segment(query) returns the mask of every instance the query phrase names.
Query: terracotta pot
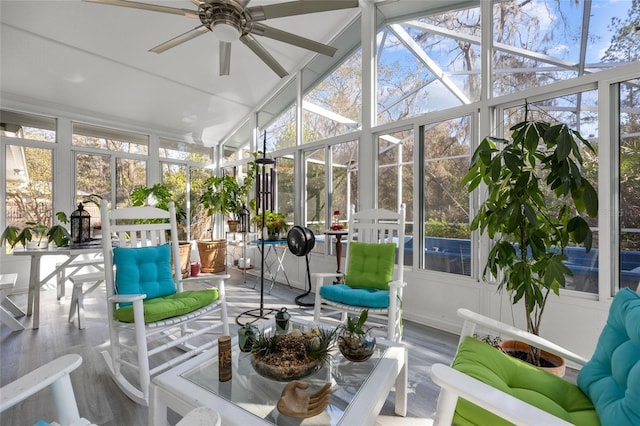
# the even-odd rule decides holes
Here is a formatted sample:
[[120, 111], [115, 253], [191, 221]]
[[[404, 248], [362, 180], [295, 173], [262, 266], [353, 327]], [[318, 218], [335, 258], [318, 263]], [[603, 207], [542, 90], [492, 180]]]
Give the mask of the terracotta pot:
[[[564, 358], [558, 356], [543, 350], [539, 356], [554, 367], [537, 367], [563, 378], [566, 370], [566, 364]], [[529, 350], [529, 344], [515, 340], [506, 340], [499, 343], [500, 349], [506, 353], [517, 358], [521, 358], [515, 355], [516, 352], [520, 352], [527, 354]]]
[[226, 239], [216, 239], [218, 240], [204, 241], [199, 241], [197, 242], [202, 272], [213, 273], [224, 272], [226, 268], [225, 262], [226, 262]]
[[188, 277], [190, 272], [190, 261], [191, 247], [191, 243], [187, 241], [179, 241], [179, 260], [182, 274], [182, 278]]

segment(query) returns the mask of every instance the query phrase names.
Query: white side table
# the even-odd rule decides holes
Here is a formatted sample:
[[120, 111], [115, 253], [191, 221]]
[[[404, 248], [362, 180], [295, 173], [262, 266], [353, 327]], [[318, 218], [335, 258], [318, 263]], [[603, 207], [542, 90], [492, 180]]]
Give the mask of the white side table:
[[8, 326], [13, 331], [17, 331], [24, 330], [25, 327], [14, 318], [16, 317], [20, 317], [26, 314], [5, 295], [11, 289], [13, 289], [17, 280], [17, 273], [10, 273], [8, 274], [0, 274], [0, 322]]

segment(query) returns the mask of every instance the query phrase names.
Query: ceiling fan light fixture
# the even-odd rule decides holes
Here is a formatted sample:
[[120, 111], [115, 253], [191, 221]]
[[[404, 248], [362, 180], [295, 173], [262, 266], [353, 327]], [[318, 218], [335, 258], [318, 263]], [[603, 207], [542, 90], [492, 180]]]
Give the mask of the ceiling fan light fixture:
[[220, 41], [229, 42], [237, 41], [241, 34], [239, 30], [236, 26], [226, 23], [217, 23], [212, 26], [211, 31]]

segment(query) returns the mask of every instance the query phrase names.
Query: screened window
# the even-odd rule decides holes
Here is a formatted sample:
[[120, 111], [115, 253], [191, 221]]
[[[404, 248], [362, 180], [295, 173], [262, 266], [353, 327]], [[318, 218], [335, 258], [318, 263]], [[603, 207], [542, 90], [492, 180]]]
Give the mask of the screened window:
[[636, 290], [640, 282], [640, 111], [640, 93], [638, 89], [640, 80], [635, 80], [624, 82], [619, 85], [619, 198], [620, 207], [619, 256], [620, 287], [629, 287]]
[[[459, 183], [468, 171], [472, 136], [472, 116], [465, 116], [433, 124], [423, 128], [423, 181], [424, 237], [422, 250], [424, 269], [471, 276], [472, 251], [469, 210], [469, 196], [466, 188]], [[413, 244], [414, 250], [419, 246]]]
[[377, 123], [382, 124], [396, 121], [428, 112], [445, 109], [479, 100], [480, 90], [480, 17], [479, 8], [475, 7], [388, 25], [378, 35], [378, 47], [379, 51], [377, 73], [378, 104]]
[[51, 149], [28, 147], [6, 144], [5, 151], [6, 181], [5, 185], [6, 197], [6, 225], [13, 225], [21, 228], [25, 226], [26, 222], [33, 222], [50, 226], [52, 218], [52, 153]]
[[[72, 123], [73, 128], [72, 143], [76, 148], [75, 153], [76, 204], [94, 194], [108, 201], [111, 208], [123, 207], [132, 205], [131, 194], [135, 187], [147, 185], [148, 145], [148, 136], [135, 133], [100, 127], [79, 123]], [[87, 208], [92, 216], [100, 217], [98, 207], [90, 205]]]
[[302, 144], [348, 133], [356, 130], [360, 127], [361, 119], [361, 90], [361, 51], [359, 50], [327, 77], [322, 80], [303, 97], [303, 137]]
[[183, 160], [207, 164], [212, 162], [211, 148], [209, 148], [188, 143], [172, 141], [163, 139], [160, 139], [160, 143], [159, 154], [160, 158], [174, 160]]
[[571, 1], [539, 0], [527, 2], [511, 1], [494, 2], [493, 25], [494, 50], [493, 65], [493, 90], [494, 96], [517, 92], [529, 88], [537, 87], [638, 60], [640, 49], [640, 34], [629, 29], [637, 25], [640, 14], [638, 3], [630, 0], [614, 1]]
[[[306, 227], [310, 228], [316, 235], [323, 235], [325, 229], [327, 229], [326, 222], [327, 203], [326, 180], [326, 175], [327, 169], [325, 161], [325, 148], [304, 152], [305, 176], [305, 188], [306, 200], [305, 204], [306, 212]], [[313, 251], [324, 250], [318, 245]]]
[[37, 115], [9, 111], [7, 110], [0, 110], [0, 136], [23, 139], [34, 140], [45, 142], [56, 142], [56, 119]]
[[294, 223], [294, 204], [295, 200], [294, 195], [294, 161], [292, 156], [276, 157], [276, 211], [285, 215], [287, 223], [292, 224]]
[[148, 155], [148, 136], [136, 133], [106, 128], [79, 123], [73, 123], [73, 129], [72, 144], [78, 146], [127, 153], [144, 155]]
[[[595, 154], [580, 144], [580, 154], [583, 159], [583, 168], [581, 172], [597, 190], [598, 176], [598, 160], [597, 151], [599, 147], [598, 138], [597, 90], [568, 95], [528, 104], [528, 120], [542, 120], [552, 123], [564, 123], [581, 133], [595, 149]], [[584, 218], [590, 226], [593, 233], [593, 242], [591, 251], [587, 252], [583, 246], [570, 246], [566, 248], [567, 259], [564, 263], [572, 270], [573, 276], [567, 277], [565, 289], [591, 293], [598, 293], [599, 248], [597, 218], [589, 218], [585, 213]], [[525, 119], [525, 106], [520, 106], [504, 110], [505, 124], [505, 134], [510, 135], [509, 127]], [[550, 191], [545, 196], [549, 205], [558, 204], [556, 195]]]

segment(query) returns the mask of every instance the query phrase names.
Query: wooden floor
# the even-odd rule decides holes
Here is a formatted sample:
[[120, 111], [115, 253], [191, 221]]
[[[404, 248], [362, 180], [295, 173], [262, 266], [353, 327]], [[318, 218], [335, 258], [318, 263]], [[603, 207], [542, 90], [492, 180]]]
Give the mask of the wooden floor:
[[[0, 384], [4, 385], [52, 359], [68, 353], [79, 353], [84, 359], [83, 365], [72, 374], [72, 380], [81, 415], [100, 425], [118, 426], [147, 424], [147, 408], [137, 405], [123, 395], [110, 378], [100, 352], [106, 349], [108, 344], [108, 330], [105, 320], [106, 304], [104, 300], [104, 288], [100, 288], [85, 298], [86, 314], [86, 329], [78, 330], [76, 323], [67, 322], [69, 295], [63, 305], [57, 302], [54, 289], [43, 289], [41, 296], [41, 313], [39, 330], [30, 329], [31, 318], [20, 318], [27, 330], [12, 333], [6, 326], [1, 327]], [[409, 351], [409, 389], [407, 418], [396, 418], [393, 413], [393, 393], [389, 396], [378, 418], [378, 424], [391, 425], [431, 424], [439, 388], [428, 378], [428, 367], [435, 362], [449, 363], [453, 357], [457, 340], [457, 336], [405, 321], [404, 326], [404, 341]], [[15, 407], [0, 414], [0, 426], [32, 425], [39, 420], [54, 420], [53, 405], [48, 391], [43, 391]], [[245, 284], [241, 273], [232, 271], [232, 279], [226, 285], [233, 335], [236, 331], [235, 317], [240, 313], [259, 306], [260, 292], [252, 288], [256, 279], [248, 276]], [[311, 308], [300, 308], [293, 299], [302, 291], [288, 289], [286, 285], [276, 284], [271, 294], [264, 293], [264, 306], [278, 308], [286, 306], [292, 314], [311, 315]], [[11, 296], [21, 308], [26, 306], [26, 295]]]

